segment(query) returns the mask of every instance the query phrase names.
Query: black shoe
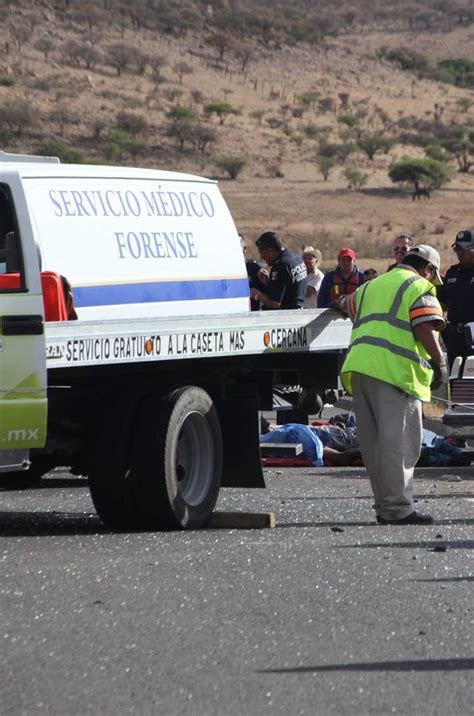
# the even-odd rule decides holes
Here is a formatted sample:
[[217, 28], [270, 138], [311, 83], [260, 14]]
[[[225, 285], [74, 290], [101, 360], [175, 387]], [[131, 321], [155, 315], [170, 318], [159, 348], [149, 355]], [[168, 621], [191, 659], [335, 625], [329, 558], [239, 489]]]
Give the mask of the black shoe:
[[434, 520], [432, 516], [428, 514], [424, 514], [414, 511], [405, 517], [400, 519], [390, 520], [377, 516], [377, 523], [385, 525], [389, 524], [398, 525], [416, 524], [419, 525], [429, 525], [434, 523]]

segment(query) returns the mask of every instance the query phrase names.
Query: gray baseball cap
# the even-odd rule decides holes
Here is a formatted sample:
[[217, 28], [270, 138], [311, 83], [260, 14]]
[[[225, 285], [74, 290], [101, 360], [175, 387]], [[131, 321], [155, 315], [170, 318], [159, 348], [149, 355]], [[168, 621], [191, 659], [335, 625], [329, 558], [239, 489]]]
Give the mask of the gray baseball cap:
[[434, 280], [432, 282], [435, 286], [442, 285], [443, 283], [440, 273], [441, 258], [439, 252], [435, 249], [427, 245], [419, 245], [409, 249], [405, 257], [411, 256], [418, 256], [431, 264], [435, 268], [436, 272]]

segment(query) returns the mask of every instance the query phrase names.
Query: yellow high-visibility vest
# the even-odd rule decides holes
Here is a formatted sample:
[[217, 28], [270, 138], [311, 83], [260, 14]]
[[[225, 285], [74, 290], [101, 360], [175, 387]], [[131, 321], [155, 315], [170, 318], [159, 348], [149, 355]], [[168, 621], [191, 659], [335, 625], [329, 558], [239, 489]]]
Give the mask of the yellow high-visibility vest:
[[[352, 374], [355, 372], [370, 376], [395, 386], [407, 393], [428, 402], [431, 396], [430, 385], [433, 373], [429, 363], [430, 356], [422, 344], [416, 340], [410, 322], [409, 312], [414, 303], [425, 294], [436, 296], [435, 287], [420, 275], [403, 268], [397, 268], [361, 286], [352, 297], [356, 311], [349, 350], [341, 370], [341, 380], [346, 390], [352, 394]], [[442, 318], [442, 310], [438, 303], [440, 320]]]

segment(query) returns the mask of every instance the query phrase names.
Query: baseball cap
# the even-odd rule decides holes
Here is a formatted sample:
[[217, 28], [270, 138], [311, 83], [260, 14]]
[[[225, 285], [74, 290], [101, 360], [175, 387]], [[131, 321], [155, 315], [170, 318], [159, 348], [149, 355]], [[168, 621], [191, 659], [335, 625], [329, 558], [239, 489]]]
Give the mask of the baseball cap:
[[356, 255], [355, 251], [351, 248], [341, 248], [338, 254], [338, 258], [340, 258], [346, 256], [350, 257], [355, 260], [356, 259]]
[[474, 229], [466, 230], [459, 231], [456, 235], [455, 243], [452, 244], [452, 248], [462, 248], [460, 249], [474, 248]]
[[418, 256], [431, 264], [436, 269], [435, 279], [431, 282], [436, 286], [444, 284], [443, 283], [440, 273], [440, 267], [441, 261], [439, 252], [435, 249], [427, 245], [420, 245], [413, 247], [407, 252], [406, 257], [413, 255]]
[[318, 262], [322, 262], [322, 254], [320, 250], [316, 249], [312, 246], [305, 246], [302, 251], [302, 255], [306, 255], [304, 254], [310, 255], [316, 258]]

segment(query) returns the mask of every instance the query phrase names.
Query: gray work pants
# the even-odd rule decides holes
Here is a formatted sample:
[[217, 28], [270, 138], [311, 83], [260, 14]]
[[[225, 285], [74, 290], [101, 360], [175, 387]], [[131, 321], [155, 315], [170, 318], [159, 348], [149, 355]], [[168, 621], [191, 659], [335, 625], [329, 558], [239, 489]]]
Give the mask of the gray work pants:
[[414, 467], [420, 455], [423, 431], [422, 422], [422, 405], [420, 400], [387, 383], [359, 373], [354, 373], [352, 379], [354, 411], [357, 423], [357, 432], [364, 463], [369, 475], [375, 500], [374, 508], [377, 515], [389, 520], [404, 518], [413, 511], [412, 497]]

